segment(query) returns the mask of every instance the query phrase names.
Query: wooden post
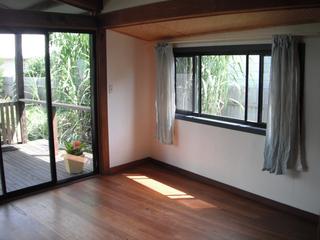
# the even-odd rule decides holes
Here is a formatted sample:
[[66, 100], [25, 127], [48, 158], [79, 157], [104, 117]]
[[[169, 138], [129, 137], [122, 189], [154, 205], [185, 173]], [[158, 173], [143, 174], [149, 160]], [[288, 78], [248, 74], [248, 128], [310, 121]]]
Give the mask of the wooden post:
[[24, 98], [24, 85], [23, 66], [22, 45], [21, 34], [17, 34], [15, 35], [16, 47], [16, 67], [15, 65], [16, 71], [16, 81], [17, 101], [18, 101], [17, 108], [17, 118], [19, 117], [20, 126], [21, 130], [21, 140], [22, 144], [27, 142], [27, 137], [26, 118], [25, 107], [25, 103], [18, 100]]
[[56, 107], [52, 106], [52, 120], [53, 132], [53, 136], [54, 146], [55, 156], [59, 155], [58, 154], [59, 149], [58, 134], [57, 118], [56, 113]]
[[98, 130], [97, 134], [99, 155], [100, 169], [100, 173], [105, 174], [109, 173], [109, 147], [108, 124], [108, 110], [107, 97], [108, 93], [107, 88], [107, 83], [106, 60], [106, 30], [101, 28], [97, 31], [96, 40], [96, 55], [97, 77], [96, 81], [97, 81], [96, 87], [97, 95], [97, 107], [96, 105], [97, 116]]

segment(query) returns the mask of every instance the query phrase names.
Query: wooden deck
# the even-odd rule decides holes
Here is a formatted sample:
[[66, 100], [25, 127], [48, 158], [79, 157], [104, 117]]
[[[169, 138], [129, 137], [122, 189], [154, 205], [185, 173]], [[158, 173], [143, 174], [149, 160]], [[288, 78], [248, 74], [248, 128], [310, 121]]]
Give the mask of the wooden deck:
[[[4, 166], [7, 190], [9, 192], [28, 187], [51, 181], [50, 160], [47, 140], [42, 139], [42, 140], [31, 141], [26, 144], [17, 144], [3, 147], [3, 154]], [[64, 150], [61, 150], [56, 157], [57, 177], [60, 180], [79, 175], [92, 172], [93, 170], [92, 155], [86, 154], [88, 161], [82, 174], [70, 174], [66, 172], [63, 159]]]

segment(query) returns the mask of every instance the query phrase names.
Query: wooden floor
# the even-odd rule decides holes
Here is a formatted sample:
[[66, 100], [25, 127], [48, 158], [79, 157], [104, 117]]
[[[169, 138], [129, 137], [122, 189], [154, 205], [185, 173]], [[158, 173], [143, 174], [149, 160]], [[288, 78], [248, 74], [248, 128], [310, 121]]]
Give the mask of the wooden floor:
[[241, 240], [260, 239], [264, 240], [273, 239], [302, 240], [315, 238], [316, 226], [312, 224], [282, 212], [278, 212], [268, 207], [196, 181], [188, 179], [162, 167], [150, 164], [145, 164], [122, 174], [111, 176], [100, 176], [57, 189], [22, 199], [0, 206], [0, 239], [10, 240], [39, 239], [91, 239], [140, 239], [155, 240], [164, 239], [190, 239], [194, 240], [209, 239], [226, 240], [230, 239]]
[[[40, 184], [51, 181], [50, 160], [49, 154], [48, 141], [43, 139], [32, 141], [25, 144], [18, 144], [7, 146], [8, 150], [3, 151], [3, 157], [7, 191], [9, 192]], [[80, 174], [69, 174], [65, 169], [62, 153], [61, 151], [56, 157], [57, 176], [58, 180], [66, 179]], [[90, 156], [90, 161], [85, 167], [83, 174], [88, 173], [93, 171], [92, 160], [92, 156]], [[4, 150], [7, 147], [3, 147]]]

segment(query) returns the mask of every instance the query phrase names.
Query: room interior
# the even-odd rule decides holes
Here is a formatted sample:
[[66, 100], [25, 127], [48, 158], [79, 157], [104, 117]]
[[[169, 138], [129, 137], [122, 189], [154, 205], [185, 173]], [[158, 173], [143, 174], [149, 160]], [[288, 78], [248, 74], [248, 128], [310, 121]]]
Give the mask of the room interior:
[[[319, 127], [320, 113], [312, 106], [319, 102], [320, 26], [320, 1], [272, 1], [168, 0], [97, 0], [93, 1], [75, 0], [30, 0], [26, 1], [0, 1], [0, 34], [12, 34], [16, 44], [15, 67], [16, 84], [26, 84], [26, 79], [23, 75], [24, 34], [42, 34], [44, 79], [46, 87], [45, 97], [34, 102], [22, 93], [15, 104], [17, 109], [21, 105], [34, 104], [46, 107], [49, 133], [46, 142], [33, 142], [13, 146], [27, 156], [13, 155], [6, 160], [4, 156], [15, 153], [1, 143], [0, 175], [2, 188], [0, 196], [0, 239], [225, 239], [320, 239], [320, 193], [318, 185], [320, 177]], [[175, 116], [173, 145], [162, 144], [157, 140], [156, 99], [156, 83], [157, 69], [155, 48], [159, 42], [171, 43], [175, 49], [188, 48], [272, 44], [274, 35], [292, 35], [301, 37], [304, 47], [303, 108], [305, 157], [308, 168], [301, 172], [289, 171], [283, 175], [276, 175], [262, 170], [263, 166], [266, 130], [258, 132], [208, 123]], [[90, 81], [91, 101], [85, 106], [55, 101], [53, 94], [55, 90], [54, 74], [49, 71], [54, 68], [54, 47], [51, 40], [59, 32], [87, 34], [90, 48]], [[79, 175], [69, 176], [59, 158], [63, 158], [57, 144], [60, 132], [56, 132], [56, 107], [87, 112], [92, 122], [90, 130], [91, 138], [90, 165]], [[24, 175], [25, 169], [10, 172], [6, 161], [20, 158], [27, 159], [34, 168]], [[46, 153], [41, 163], [35, 163], [29, 156], [33, 150], [35, 154]], [[38, 173], [52, 177], [38, 181]], [[41, 172], [36, 168], [45, 162]], [[18, 180], [19, 173], [24, 179]], [[21, 182], [31, 182], [25, 185]]]

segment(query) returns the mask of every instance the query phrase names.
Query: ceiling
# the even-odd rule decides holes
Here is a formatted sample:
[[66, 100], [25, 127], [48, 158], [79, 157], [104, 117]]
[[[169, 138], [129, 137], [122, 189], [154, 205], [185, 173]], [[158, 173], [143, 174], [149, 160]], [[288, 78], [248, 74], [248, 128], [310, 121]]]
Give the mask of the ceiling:
[[23, 10], [37, 11], [50, 12], [62, 13], [73, 14], [86, 14], [88, 13], [84, 10], [58, 1], [52, 0], [14, 0], [16, 1], [10, 0], [0, 0], [0, 9], [4, 9]]
[[155, 3], [160, 2], [167, 1], [169, 0], [104, 0], [104, 7], [102, 11], [103, 13], [108, 12], [124, 9], [138, 6]]
[[279, 10], [255, 12], [232, 14], [228, 14], [213, 16], [201, 17], [170, 21], [143, 24], [123, 27], [112, 28], [112, 30], [144, 40], [151, 41], [169, 39], [180, 37], [212, 33], [228, 32], [261, 28], [279, 26], [312, 23], [320, 23], [320, 8], [308, 8], [304, 9]]

